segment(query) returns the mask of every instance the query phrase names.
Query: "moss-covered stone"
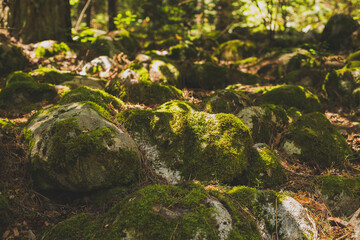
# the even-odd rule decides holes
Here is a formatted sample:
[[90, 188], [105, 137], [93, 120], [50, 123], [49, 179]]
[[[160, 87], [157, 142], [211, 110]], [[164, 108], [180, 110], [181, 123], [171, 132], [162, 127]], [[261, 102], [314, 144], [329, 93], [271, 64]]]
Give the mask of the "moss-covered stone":
[[73, 90], [67, 93], [63, 96], [59, 102], [59, 104], [66, 104], [74, 102], [92, 101], [93, 102], [110, 112], [114, 112], [114, 108], [120, 110], [124, 108], [124, 103], [120, 100], [112, 95], [109, 94], [102, 90], [96, 90], [86, 87], [80, 87], [78, 88]]
[[288, 129], [287, 134], [284, 135], [281, 141], [282, 148], [290, 155], [297, 156], [300, 160], [321, 168], [329, 168], [335, 165], [343, 165], [347, 157], [351, 154], [351, 150], [343, 136], [337, 131], [324, 114], [316, 112], [317, 113], [312, 113], [306, 114], [298, 118]]
[[156, 112], [161, 112], [180, 113], [178, 112], [186, 113], [190, 111], [198, 111], [198, 109], [195, 105], [190, 103], [190, 102], [179, 100], [174, 100], [165, 103], [155, 109]]
[[180, 75], [180, 72], [176, 66], [168, 61], [167, 62], [160, 60], [152, 60], [149, 67], [149, 76], [151, 81], [154, 82], [160, 83], [164, 83], [175, 86], [179, 88], [182, 88], [184, 84], [182, 83], [182, 79]]
[[130, 137], [115, 125], [104, 118], [108, 113], [103, 109], [94, 103], [90, 102], [76, 103], [59, 106], [44, 110], [35, 117], [31, 119], [24, 131], [25, 140], [30, 149], [29, 153], [32, 166], [32, 174], [35, 186], [38, 190], [57, 189], [82, 192], [109, 187], [114, 185], [129, 186], [138, 180], [140, 171], [140, 157], [137, 146]]
[[270, 90], [266, 92], [261, 96], [257, 100], [258, 103], [268, 103], [282, 106], [286, 108], [295, 107], [304, 113], [315, 112], [317, 111], [322, 112], [322, 107], [319, 100], [317, 96], [306, 89], [300, 86], [294, 85], [287, 85], [285, 86], [281, 86]]
[[0, 93], [0, 108], [10, 111], [21, 112], [29, 112], [32, 110], [40, 108], [42, 104], [47, 103], [51, 103], [55, 101], [57, 96], [57, 92], [54, 87], [48, 84], [44, 83], [39, 83], [32, 81], [26, 81], [22, 82], [17, 81], [10, 84], [5, 87]]
[[124, 29], [120, 29], [122, 30], [118, 30], [108, 33], [108, 35], [114, 39], [117, 45], [130, 57], [134, 57], [137, 52], [141, 49], [141, 47], [138, 41], [133, 35], [132, 33]]
[[289, 84], [296, 85], [298, 85], [309, 88], [313, 88], [319, 90], [320, 90], [325, 78], [325, 77], [324, 73], [319, 70], [315, 69], [306, 68], [302, 68], [288, 73], [284, 76], [284, 81]]
[[319, 181], [318, 189], [321, 193], [326, 202], [329, 206], [333, 214], [340, 216], [348, 216], [354, 213], [360, 206], [360, 177], [347, 178], [335, 175], [323, 175], [321, 176], [316, 176]]
[[228, 114], [210, 114], [202, 112], [188, 111], [187, 113], [182, 111], [176, 113], [171, 110], [167, 112], [161, 106], [161, 111], [133, 110], [127, 110], [120, 113], [117, 118], [127, 129], [133, 137], [136, 142], [143, 148], [152, 166], [158, 173], [166, 178], [173, 183], [179, 182], [182, 179], [194, 178], [200, 180], [211, 180], [216, 179], [222, 182], [232, 182], [246, 170], [248, 163], [249, 151], [252, 145], [252, 140], [248, 129], [239, 119], [232, 115]]
[[328, 43], [330, 49], [336, 51], [344, 49], [351, 49], [352, 45], [351, 36], [353, 32], [359, 28], [359, 23], [350, 16], [343, 14], [334, 14], [329, 20], [325, 26], [321, 36], [321, 40]]
[[12, 44], [5, 42], [0, 42], [0, 75], [5, 75], [14, 71], [21, 70], [23, 69], [28, 62], [28, 60], [22, 52], [21, 48], [18, 47]]
[[355, 82], [351, 72], [344, 69], [338, 70], [333, 70], [329, 72], [326, 76], [323, 86], [323, 90], [324, 90], [329, 101], [333, 104], [337, 106], [348, 106], [350, 102], [351, 95], [355, 87]]
[[59, 54], [63, 54], [65, 55], [66, 53], [71, 51], [71, 50], [67, 44], [63, 42], [58, 43], [55, 41], [51, 40], [47, 40], [36, 44], [35, 55], [38, 57], [46, 57], [46, 58], [54, 56]]
[[235, 114], [245, 107], [251, 105], [251, 99], [241, 92], [232, 90], [224, 89], [226, 90], [220, 90], [203, 100], [203, 109], [206, 111], [210, 113], [231, 113]]
[[109, 93], [125, 101], [136, 103], [140, 103], [149, 105], [156, 104], [161, 104], [170, 100], [182, 98], [182, 94], [180, 90], [168, 84], [152, 82], [150, 79], [149, 72], [144, 68], [140, 66], [136, 65], [132, 65], [131, 68], [123, 71], [120, 76], [120, 79], [113, 80], [105, 90]]
[[73, 79], [75, 75], [71, 73], [62, 73], [59, 71], [55, 69], [46, 67], [42, 67], [35, 70], [30, 73], [32, 77], [41, 83], [48, 83], [57, 85], [62, 83]]
[[121, 201], [102, 217], [97, 220], [90, 223], [86, 224], [86, 216], [82, 215], [65, 221], [59, 224], [46, 234], [44, 239], [58, 239], [56, 234], [61, 235], [60, 229], [68, 229], [70, 232], [73, 228], [69, 225], [74, 221], [74, 226], [77, 226], [79, 222], [85, 223], [84, 227], [73, 233], [83, 239], [185, 239], [207, 239], [216, 240], [235, 239], [239, 240], [252, 239], [256, 240], [261, 239], [260, 234], [255, 222], [244, 208], [238, 205], [232, 205], [224, 198], [218, 199], [212, 196], [200, 185], [188, 183], [190, 184], [177, 186], [161, 185], [154, 185], [148, 186], [132, 194]]
[[277, 153], [273, 150], [267, 145], [262, 143], [254, 144], [254, 149], [250, 163], [250, 165], [246, 175], [247, 181], [247, 185], [256, 187], [267, 188], [273, 187], [283, 183], [285, 179], [285, 174], [284, 169], [281, 164]]
[[236, 116], [250, 129], [253, 139], [255, 143], [265, 143], [270, 144], [276, 138], [277, 134], [281, 132], [286, 128], [289, 123], [289, 118], [286, 112], [282, 107], [271, 104], [265, 104], [265, 105], [249, 107], [242, 109]]
[[86, 60], [91, 60], [97, 57], [102, 56], [107, 56], [111, 58], [115, 55], [125, 50], [121, 45], [120, 42], [117, 41], [113, 38], [109, 36], [103, 36], [105, 35], [96, 37], [89, 47], [89, 51], [86, 55]]
[[5, 84], [5, 87], [12, 83], [17, 82], [35, 82], [35, 81], [31, 76], [30, 74], [20, 71], [15, 71], [7, 76]]
[[225, 42], [220, 45], [216, 52], [216, 55], [219, 59], [227, 61], [236, 61], [253, 56], [255, 52], [256, 47], [254, 43], [242, 41], [243, 40], [232, 40]]
[[198, 49], [191, 43], [186, 43], [182, 44], [178, 44], [169, 48], [169, 58], [176, 60], [187, 60], [194, 59], [198, 57]]

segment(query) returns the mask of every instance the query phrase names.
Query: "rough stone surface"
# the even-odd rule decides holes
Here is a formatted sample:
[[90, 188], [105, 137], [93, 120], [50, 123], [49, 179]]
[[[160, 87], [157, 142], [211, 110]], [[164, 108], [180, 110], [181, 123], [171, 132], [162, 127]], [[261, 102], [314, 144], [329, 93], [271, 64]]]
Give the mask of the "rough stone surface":
[[101, 78], [109, 77], [110, 73], [110, 71], [114, 68], [116, 64], [115, 64], [114, 60], [107, 56], [101, 56], [94, 59], [90, 62], [86, 64], [85, 65], [82, 69], [80, 74], [83, 75], [98, 73]]
[[88, 103], [75, 103], [51, 108], [43, 111], [38, 116], [31, 120], [25, 130], [26, 139], [31, 149], [29, 154], [32, 162], [32, 173], [37, 189], [43, 190], [52, 189], [61, 189], [71, 191], [88, 191], [117, 184], [118, 185], [134, 183], [138, 178], [140, 162], [140, 156], [135, 142], [125, 133], [115, 125], [107, 120], [95, 110], [97, 105]]

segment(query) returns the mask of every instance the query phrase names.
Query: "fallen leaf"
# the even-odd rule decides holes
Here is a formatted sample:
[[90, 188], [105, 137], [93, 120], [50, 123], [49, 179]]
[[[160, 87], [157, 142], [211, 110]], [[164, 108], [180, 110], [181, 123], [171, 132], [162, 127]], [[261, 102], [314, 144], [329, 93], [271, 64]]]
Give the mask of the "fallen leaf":
[[13, 231], [15, 237], [19, 237], [19, 232], [17, 228], [14, 228]]
[[3, 239], [7, 238], [9, 236], [10, 232], [10, 230], [6, 230], [2, 236]]

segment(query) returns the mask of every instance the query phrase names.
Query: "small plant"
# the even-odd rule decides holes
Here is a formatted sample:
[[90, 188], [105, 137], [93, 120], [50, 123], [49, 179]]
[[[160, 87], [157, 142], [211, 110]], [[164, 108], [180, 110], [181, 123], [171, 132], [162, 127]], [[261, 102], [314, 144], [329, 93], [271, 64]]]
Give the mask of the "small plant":
[[120, 29], [124, 28], [131, 25], [132, 23], [136, 21], [137, 15], [131, 13], [129, 10], [125, 12], [125, 16], [124, 17], [122, 13], [120, 13], [114, 18], [114, 22], [117, 28]]

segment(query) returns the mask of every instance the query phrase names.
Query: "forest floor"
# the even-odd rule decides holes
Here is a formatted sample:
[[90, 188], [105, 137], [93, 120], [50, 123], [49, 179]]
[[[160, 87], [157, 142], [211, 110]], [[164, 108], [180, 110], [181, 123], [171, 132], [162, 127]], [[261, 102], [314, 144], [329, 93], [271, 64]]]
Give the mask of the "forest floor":
[[[4, 186], [5, 192], [1, 192], [10, 200], [11, 215], [9, 217], [11, 223], [7, 230], [1, 235], [2, 239], [38, 239], [42, 231], [69, 217], [81, 212], [89, 212], [99, 214], [106, 211], [112, 203], [100, 209], [95, 207], [88, 196], [63, 193], [60, 197], [57, 192], [56, 201], [49, 192], [45, 195], [32, 189], [28, 170], [29, 160], [27, 154], [27, 149], [22, 138], [22, 129], [31, 114], [7, 117], [17, 123], [14, 128], [9, 128], [0, 138], [2, 150], [5, 154], [0, 185]], [[326, 205], [324, 200], [314, 190], [314, 176], [321, 174], [334, 174], [346, 177], [359, 176], [360, 170], [360, 165], [358, 158], [347, 161], [346, 166], [341, 169], [337, 168], [329, 169], [322, 172], [301, 162], [295, 158], [286, 158], [280, 154], [281, 161], [286, 170], [287, 181], [276, 189], [292, 193], [294, 198], [307, 208], [317, 224], [320, 239], [351, 239], [353, 228], [344, 221], [352, 217], [347, 215], [342, 218], [334, 217], [330, 208]], [[352, 149], [358, 154], [360, 149], [360, 124], [351, 113], [341, 112], [341, 109], [326, 111], [325, 115], [347, 140]], [[74, 58], [60, 58], [51, 60], [34, 58], [32, 62], [32, 66], [40, 65], [54, 67], [60, 70], [76, 71], [78, 63]], [[211, 91], [197, 90], [188, 90], [184, 89], [183, 92], [188, 101], [198, 105], [206, 96], [211, 95]], [[253, 86], [242, 86], [250, 91]], [[245, 69], [250, 73], [255, 69]]]

